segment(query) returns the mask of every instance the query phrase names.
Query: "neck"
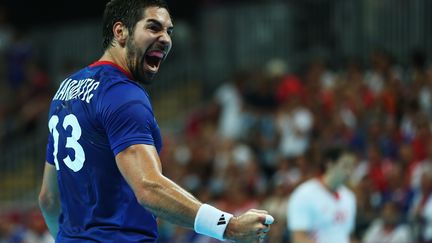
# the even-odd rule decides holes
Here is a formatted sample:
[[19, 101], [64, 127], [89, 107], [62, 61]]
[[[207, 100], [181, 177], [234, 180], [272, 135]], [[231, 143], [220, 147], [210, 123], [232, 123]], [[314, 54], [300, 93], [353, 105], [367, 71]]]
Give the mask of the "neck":
[[131, 72], [127, 65], [126, 58], [123, 57], [126, 55], [119, 55], [118, 50], [113, 49], [109, 49], [105, 51], [105, 52], [99, 60], [100, 61], [107, 61], [112, 62], [119, 66], [128, 73], [131, 74]]
[[321, 178], [321, 180], [324, 186], [330, 190], [330, 191], [335, 192], [336, 192], [339, 186], [339, 185], [333, 182], [331, 176], [328, 174], [324, 174]]

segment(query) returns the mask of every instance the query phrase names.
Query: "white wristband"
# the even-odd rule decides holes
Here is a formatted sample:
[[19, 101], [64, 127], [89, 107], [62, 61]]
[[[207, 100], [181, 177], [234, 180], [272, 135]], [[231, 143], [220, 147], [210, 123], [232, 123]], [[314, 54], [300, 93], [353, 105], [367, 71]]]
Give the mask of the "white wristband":
[[227, 226], [229, 222], [233, 215], [220, 210], [210, 205], [206, 204], [202, 204], [198, 211], [198, 212], [195, 218], [194, 224], [194, 228], [195, 232], [215, 238], [219, 240], [224, 240], [224, 233]]

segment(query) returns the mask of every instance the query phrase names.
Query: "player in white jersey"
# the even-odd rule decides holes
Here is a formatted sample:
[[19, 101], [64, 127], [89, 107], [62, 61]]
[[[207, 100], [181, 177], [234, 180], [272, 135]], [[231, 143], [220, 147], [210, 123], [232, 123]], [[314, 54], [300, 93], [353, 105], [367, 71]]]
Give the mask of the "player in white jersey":
[[323, 173], [320, 177], [310, 179], [301, 184], [295, 189], [290, 197], [288, 204], [287, 217], [288, 228], [290, 231], [293, 243], [346, 243], [350, 242], [350, 236], [353, 231], [354, 227], [356, 207], [356, 200], [353, 193], [345, 184], [354, 167], [356, 160], [353, 154], [340, 148], [332, 148], [327, 150], [324, 154], [321, 165]]

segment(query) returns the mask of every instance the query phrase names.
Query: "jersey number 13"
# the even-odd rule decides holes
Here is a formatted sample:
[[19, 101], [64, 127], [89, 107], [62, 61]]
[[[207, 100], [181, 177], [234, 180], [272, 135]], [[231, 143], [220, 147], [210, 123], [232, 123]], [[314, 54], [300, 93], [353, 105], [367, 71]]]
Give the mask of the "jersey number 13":
[[[82, 169], [85, 161], [85, 154], [83, 148], [78, 141], [80, 139], [82, 132], [81, 127], [75, 115], [70, 114], [66, 116], [65, 115], [62, 125], [61, 129], [66, 130], [70, 125], [71, 129], [71, 137], [60, 138], [62, 139], [66, 139], [65, 148], [69, 148], [73, 150], [75, 154], [75, 158], [73, 161], [69, 155], [62, 159], [66, 166], [75, 172], [77, 172]], [[59, 143], [60, 135], [57, 129], [57, 126], [60, 121], [58, 115], [53, 115], [50, 119], [48, 125], [50, 131], [53, 137], [54, 143], [53, 155], [54, 157], [54, 162], [57, 170], [59, 170], [59, 164], [57, 156], [59, 149]]]

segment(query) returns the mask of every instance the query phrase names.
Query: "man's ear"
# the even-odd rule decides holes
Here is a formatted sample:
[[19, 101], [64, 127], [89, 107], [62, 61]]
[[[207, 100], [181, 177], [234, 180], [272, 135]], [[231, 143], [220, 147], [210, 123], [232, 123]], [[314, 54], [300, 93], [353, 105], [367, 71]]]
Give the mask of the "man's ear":
[[121, 47], [124, 47], [126, 44], [128, 36], [128, 30], [125, 25], [121, 22], [116, 22], [113, 26], [113, 30], [114, 38]]

